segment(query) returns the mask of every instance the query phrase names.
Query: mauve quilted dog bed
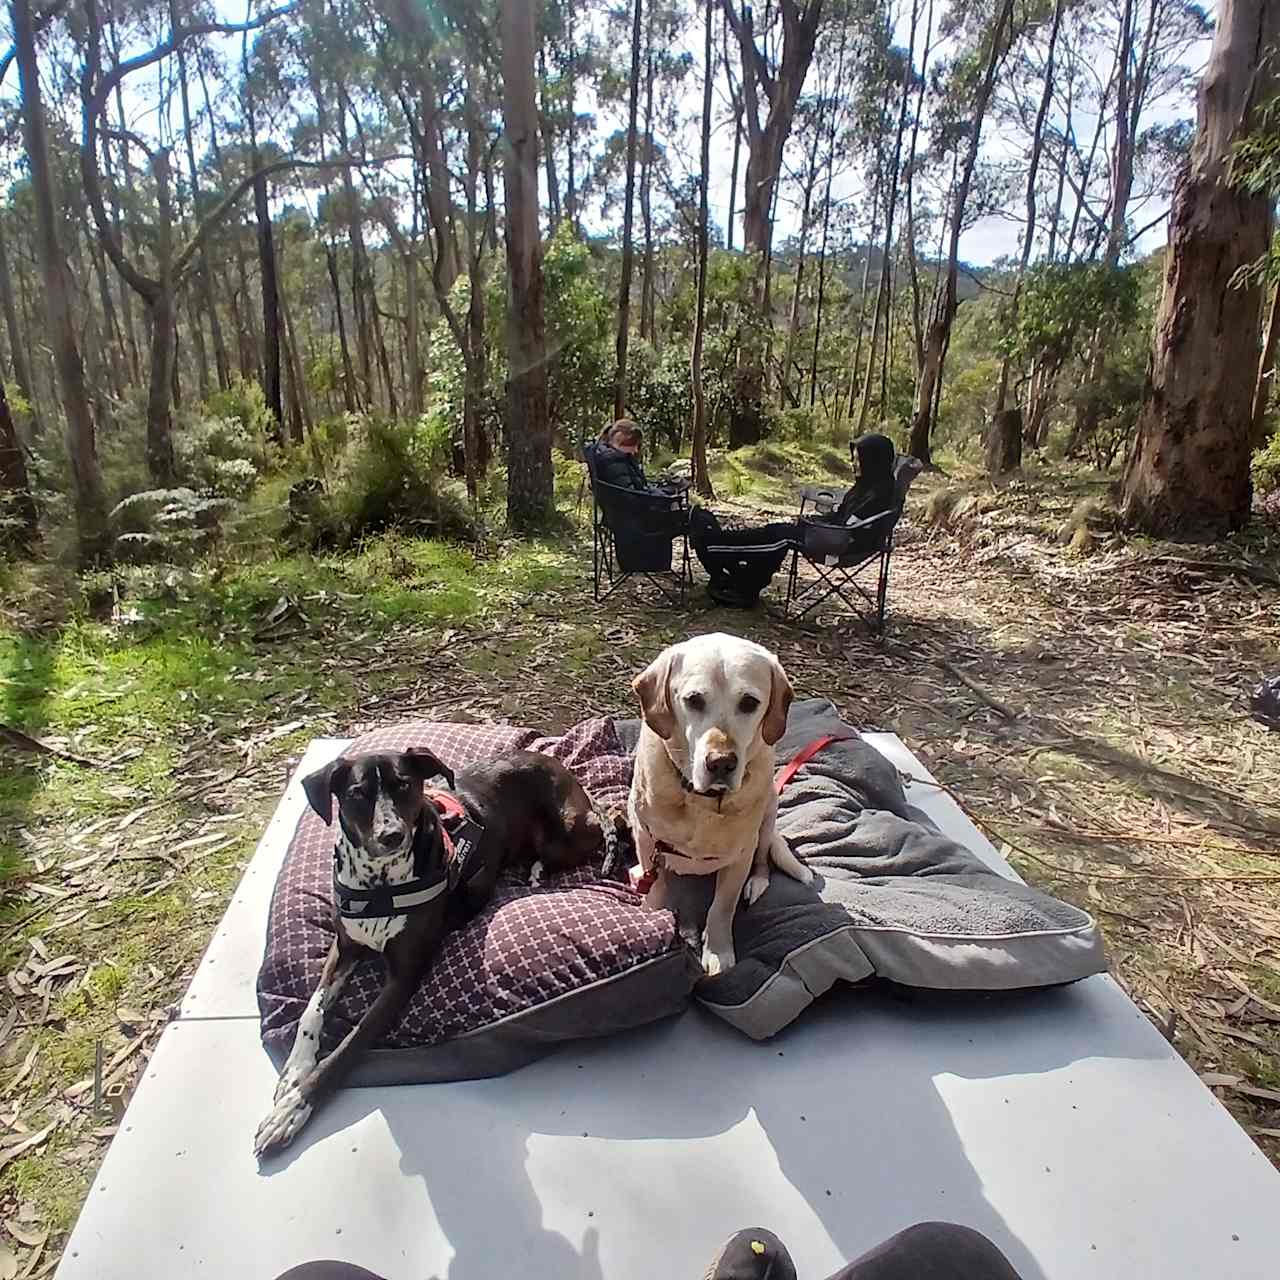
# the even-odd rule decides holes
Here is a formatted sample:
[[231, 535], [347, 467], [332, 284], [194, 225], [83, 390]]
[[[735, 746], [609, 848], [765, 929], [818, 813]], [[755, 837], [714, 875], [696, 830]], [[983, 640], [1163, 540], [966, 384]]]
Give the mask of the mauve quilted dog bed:
[[[671, 913], [647, 911], [631, 890], [586, 868], [545, 879], [536, 890], [514, 875], [504, 878], [487, 908], [464, 928], [448, 935], [432, 968], [396, 1028], [355, 1067], [351, 1084], [374, 1085], [468, 1079], [501, 1074], [528, 1063], [562, 1041], [622, 1031], [681, 1011], [701, 973], [695, 956], [680, 942]], [[294, 834], [274, 892], [258, 989], [263, 1043], [279, 1062], [286, 1055], [333, 938], [332, 873], [333, 832], [308, 808]], [[348, 752], [429, 747], [454, 769], [511, 749], [531, 749], [551, 754], [573, 770], [602, 810], [625, 806], [631, 763], [608, 720], [586, 720], [559, 738], [543, 738], [529, 729], [419, 722], [382, 729], [357, 739]], [[381, 988], [382, 961], [372, 956], [353, 975], [327, 1024], [328, 1051], [356, 1024]]]

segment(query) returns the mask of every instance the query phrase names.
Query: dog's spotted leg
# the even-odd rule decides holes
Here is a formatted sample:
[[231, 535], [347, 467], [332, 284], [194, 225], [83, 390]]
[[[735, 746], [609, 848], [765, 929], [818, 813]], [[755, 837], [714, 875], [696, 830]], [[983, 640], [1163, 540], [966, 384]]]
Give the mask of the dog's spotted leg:
[[276, 1100], [306, 1076], [318, 1064], [324, 1019], [343, 988], [353, 966], [353, 960], [342, 965], [339, 944], [335, 939], [325, 960], [317, 986], [300, 1018], [293, 1047], [280, 1075], [274, 1095]]

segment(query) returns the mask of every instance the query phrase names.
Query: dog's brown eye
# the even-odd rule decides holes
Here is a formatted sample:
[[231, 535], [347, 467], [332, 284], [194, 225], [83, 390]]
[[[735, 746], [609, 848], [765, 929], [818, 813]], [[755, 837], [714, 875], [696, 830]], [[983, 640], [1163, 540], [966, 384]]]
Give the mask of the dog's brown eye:
[[745, 695], [740, 699], [739, 706], [739, 711], [743, 714], [751, 714], [759, 708], [760, 704], [760, 700], [752, 695]]
[[699, 693], [689, 693], [684, 699], [686, 706], [695, 711], [700, 711], [704, 709], [705, 703], [704, 697]]

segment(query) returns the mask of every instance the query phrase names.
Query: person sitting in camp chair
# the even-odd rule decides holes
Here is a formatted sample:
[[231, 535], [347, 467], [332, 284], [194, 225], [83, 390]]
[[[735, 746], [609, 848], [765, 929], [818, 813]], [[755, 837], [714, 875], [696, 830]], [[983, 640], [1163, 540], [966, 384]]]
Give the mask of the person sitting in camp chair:
[[[686, 536], [688, 521], [688, 485], [674, 480], [650, 484], [638, 459], [643, 437], [640, 426], [628, 419], [619, 419], [582, 447], [593, 495], [594, 565], [594, 595], [599, 602], [629, 575], [674, 574], [680, 601], [690, 578]], [[681, 540], [678, 555], [673, 547], [676, 539]]]
[[[696, 507], [690, 517], [690, 540], [710, 579], [708, 591], [715, 602], [741, 608], [753, 607], [801, 533], [798, 520], [780, 521], [738, 530], [725, 530], [714, 512]], [[850, 451], [859, 468], [857, 480], [835, 507], [807, 518], [835, 526], [848, 526], [893, 508], [897, 501], [895, 482], [896, 447], [887, 436], [869, 433], [851, 442]], [[873, 553], [883, 532], [876, 524], [852, 532], [851, 543], [866, 541], [866, 552]]]
[[643, 429], [631, 419], [622, 418], [616, 421], [606, 428], [595, 443], [586, 447], [592, 451], [592, 462], [596, 478], [601, 482], [618, 488], [663, 495], [678, 491], [682, 487], [675, 482], [663, 480], [652, 484], [646, 477], [639, 458], [643, 443]]
[[[895, 476], [896, 448], [889, 438], [881, 434], [866, 434], [850, 443], [850, 453], [859, 470], [856, 482], [844, 495], [837, 507], [829, 513], [820, 512], [812, 518], [832, 525], [849, 526], [893, 508], [897, 501]], [[882, 535], [873, 527], [868, 536], [868, 550], [874, 550], [874, 543]]]

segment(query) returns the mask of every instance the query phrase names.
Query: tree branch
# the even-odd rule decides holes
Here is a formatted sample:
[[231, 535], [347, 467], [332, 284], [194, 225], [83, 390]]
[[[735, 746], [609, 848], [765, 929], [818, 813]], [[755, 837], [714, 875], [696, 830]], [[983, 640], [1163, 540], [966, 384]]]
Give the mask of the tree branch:
[[176, 284], [193, 260], [202, 245], [220, 221], [243, 196], [247, 194], [258, 179], [270, 177], [277, 173], [295, 169], [310, 169], [315, 170], [380, 164], [407, 157], [399, 153], [369, 158], [344, 157], [313, 161], [290, 157], [265, 165], [246, 176], [210, 210], [191, 238], [174, 260], [173, 275]]
[[[239, 24], [214, 22], [200, 23], [174, 31], [169, 40], [145, 52], [114, 66], [98, 81], [96, 89], [90, 100], [97, 113], [101, 113], [108, 98], [118, 83], [130, 74], [151, 65], [174, 53], [179, 45], [190, 39], [203, 35], [245, 33], [262, 27], [273, 20], [293, 12], [294, 6], [288, 5], [267, 12], [248, 22]], [[90, 21], [93, 27], [97, 27], [96, 12]]]
[[[33, 18], [33, 36], [39, 36], [57, 15], [65, 5], [66, 0], [53, 0], [52, 4], [45, 10]], [[10, 67], [16, 56], [16, 46], [11, 46], [0, 59], [0, 86], [2, 86]]]

